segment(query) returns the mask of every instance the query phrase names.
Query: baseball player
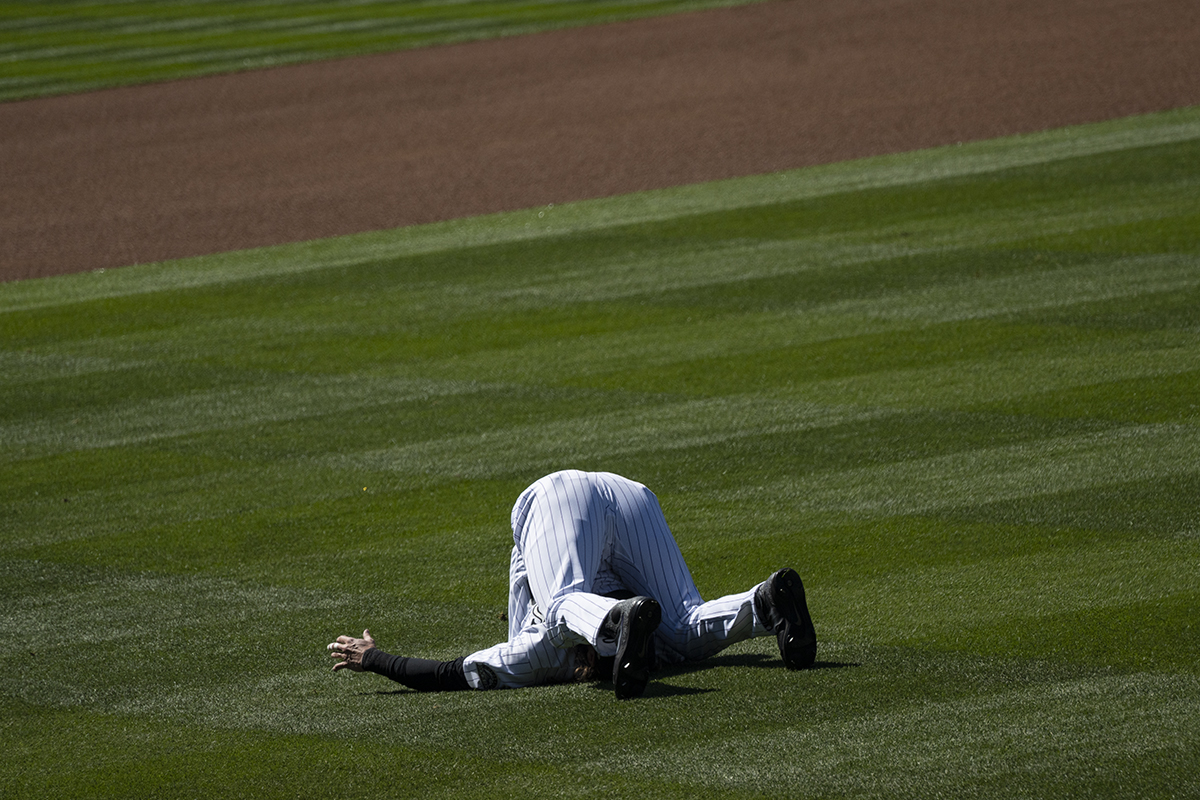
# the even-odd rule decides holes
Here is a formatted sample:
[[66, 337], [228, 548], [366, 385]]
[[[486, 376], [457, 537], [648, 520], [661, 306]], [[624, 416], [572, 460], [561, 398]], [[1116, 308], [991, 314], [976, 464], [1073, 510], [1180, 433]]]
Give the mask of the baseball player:
[[338, 662], [332, 669], [376, 672], [419, 691], [504, 688], [592, 679], [610, 670], [618, 699], [641, 696], [655, 662], [699, 661], [745, 638], [775, 634], [785, 666], [794, 670], [811, 666], [816, 656], [816, 639], [801, 580], [792, 569], [783, 569], [750, 590], [706, 602], [701, 598], [654, 494], [641, 484], [611, 473], [567, 470], [540, 479], [520, 494], [511, 515], [514, 543], [511, 558], [507, 641], [447, 663], [393, 655], [378, 650], [368, 629], [361, 638], [341, 636], [327, 648]]

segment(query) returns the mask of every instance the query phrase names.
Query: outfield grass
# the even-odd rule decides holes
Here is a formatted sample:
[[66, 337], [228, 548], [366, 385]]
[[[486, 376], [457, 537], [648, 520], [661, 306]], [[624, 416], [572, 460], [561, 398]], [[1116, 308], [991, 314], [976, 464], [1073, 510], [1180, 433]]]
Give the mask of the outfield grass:
[[754, 2], [750, 0], [391, 0], [357, 0], [353, 3], [306, 0], [180, 0], [148, 2], [79, 0], [0, 2], [0, 101], [283, 65], [293, 63], [528, 33], [553, 29]]
[[[61, 796], [630, 797], [1195, 796], [1200, 790], [1200, 656], [1195, 617], [1200, 598], [1200, 108], [1062, 131], [353, 237], [0, 286], [0, 656], [5, 676], [0, 704], [0, 794]], [[604, 685], [441, 695], [411, 695], [375, 676], [330, 674], [324, 643], [369, 625], [385, 649], [448, 659], [503, 637], [510, 505], [526, 483], [561, 466], [619, 471], [655, 488], [704, 595], [741, 590], [788, 563], [804, 575], [821, 643], [817, 670], [785, 672], [769, 639], [738, 645], [703, 668], [661, 674], [642, 700], [618, 705]]]

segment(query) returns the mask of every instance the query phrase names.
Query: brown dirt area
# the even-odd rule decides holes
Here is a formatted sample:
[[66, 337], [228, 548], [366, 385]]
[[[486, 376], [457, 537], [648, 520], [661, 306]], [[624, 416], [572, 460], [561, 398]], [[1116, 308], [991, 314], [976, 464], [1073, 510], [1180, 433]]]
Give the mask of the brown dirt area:
[[303, 240], [797, 167], [1200, 104], [1200, 5], [1194, 0], [781, 0], [746, 6], [466, 44], [0, 105], [0, 280], [13, 280]]

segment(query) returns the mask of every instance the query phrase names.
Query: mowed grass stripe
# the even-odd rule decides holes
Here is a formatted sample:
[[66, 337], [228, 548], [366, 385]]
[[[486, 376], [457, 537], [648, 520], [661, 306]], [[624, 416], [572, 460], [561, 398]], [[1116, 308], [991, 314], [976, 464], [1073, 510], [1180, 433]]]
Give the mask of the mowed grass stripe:
[[[1178, 375], [1186, 379], [1197, 374], [1195, 354], [1184, 334], [1178, 337], [1132, 336], [1089, 342], [1090, 352], [1081, 359], [1078, 348], [1049, 334], [1054, 332], [1033, 328], [1034, 334], [1045, 333], [1048, 343], [1030, 347], [1031, 352], [1009, 352], [997, 346], [994, 360], [985, 364], [966, 357], [956, 363], [902, 370], [880, 370], [871, 374], [832, 378], [802, 385], [796, 393], [812, 403], [851, 399], [894, 408], [931, 408], [1002, 409], [1023, 403], [1024, 412], [1050, 414], [1076, 413], [1074, 408], [1056, 405], [1053, 394], [1073, 389], [1101, 390], [1106, 384], [1126, 384], [1126, 390], [1113, 397], [1103, 416], [1137, 420], [1136, 388], [1127, 382]], [[1169, 408], [1175, 403], [1174, 419], [1194, 420], [1198, 408], [1186, 395], [1162, 398]], [[963, 329], [948, 325], [944, 330], [949, 336]], [[1041, 395], [1047, 402], [1035, 402]]]
[[[989, 456], [977, 453], [981, 431], [1026, 444], [1023, 466], [1036, 457], [1037, 443], [1062, 438], [1063, 427], [1020, 423], [1001, 435], [994, 415], [923, 418], [886, 409], [830, 408], [781, 399], [755, 397], [695, 401], [577, 418], [561, 410], [562, 419], [465, 436], [438, 437], [393, 448], [354, 451], [344, 439], [366, 442], [390, 423], [385, 416], [366, 418], [363, 431], [327, 440], [345, 452], [321, 458], [314, 438], [302, 437], [309, 445], [272, 454], [289, 429], [246, 428], [219, 439], [208, 433], [177, 442], [170, 452], [130, 447], [85, 458], [59, 456], [9, 470], [14, 482], [28, 487], [22, 495], [10, 489], [7, 505], [10, 532], [3, 546], [15, 552], [71, 541], [92, 542], [101, 537], [153, 541], [166, 528], [210, 522], [209, 535], [236, 536], [235, 531], [280, 524], [276, 516], [311, 509], [312, 516], [332, 515], [338, 504], [346, 504], [345, 513], [365, 513], [359, 499], [369, 487], [371, 494], [412, 491], [436, 481], [451, 485], [464, 480], [502, 480], [519, 490], [521, 481], [564, 463], [602, 468], [613, 463], [645, 464], [668, 455], [697, 469], [731, 470], [749, 481], [767, 481], [757, 497], [745, 497], [743, 489], [723, 491], [728, 482], [706, 478], [700, 483], [729, 506], [789, 502], [794, 493], [802, 493], [807, 504], [800, 511], [866, 511], [866, 497], [885, 498], [896, 483], [893, 459], [871, 451], [839, 455], [841, 472], [826, 448], [839, 442], [876, 439], [882, 431], [899, 426], [937, 432], [937, 439], [922, 443], [929, 459], [917, 462], [904, 476], [952, 468], [970, 478]], [[977, 500], [1024, 496], [1020, 490], [988, 495], [984, 488], [992, 474], [984, 471], [975, 482], [954, 484]], [[72, 466], [85, 474], [112, 473], [90, 485], [61, 474]], [[1167, 459], [1161, 470], [1187, 471], [1188, 434], [1181, 436], [1183, 466]], [[1106, 476], [1080, 468], [1079, 487], [1106, 481]], [[1002, 469], [1019, 444], [992, 456], [994, 469]], [[900, 512], [914, 510], [914, 498], [928, 498], [919, 481]], [[1083, 435], [1076, 446], [1103, 450], [1105, 440]], [[505, 498], [489, 514], [502, 528]], [[402, 517], [392, 527], [394, 535], [413, 526]], [[1129, 434], [1112, 433], [1113, 446], [1123, 446]], [[300, 549], [305, 535], [297, 534], [287, 544]], [[1062, 468], [1055, 458], [1047, 458], [1042, 469]], [[781, 473], [794, 476], [790, 485], [778, 485]], [[813, 448], [812, 456], [797, 444], [801, 438]], [[942, 506], [957, 497], [945, 489]], [[31, 479], [49, 471], [55, 479]]]
[[[980, 448], [974, 437], [949, 429], [924, 448], [941, 454], [899, 461], [864, 453], [856, 460], [880, 462], [832, 470], [828, 462], [809, 460], [789, 441], [800, 435], [811, 438], [825, 426], [834, 441], [869, 439], [882, 427], [900, 425], [905, 418], [890, 412], [791, 406], [793, 417], [776, 413], [789, 405], [771, 402], [772, 416], [754, 419], [762, 428], [749, 427], [747, 404], [708, 402], [670, 408], [670, 415], [645, 419], [595, 418], [478, 436], [331, 459], [319, 469], [306, 456], [291, 463], [267, 463], [204, 471], [197, 475], [128, 473], [120, 488], [74, 490], [65, 498], [48, 490], [9, 502], [10, 521], [27, 520], [5, 540], [4, 549], [15, 553], [59, 543], [125, 542], [124, 551], [155, 563], [151, 542], [164, 535], [173, 538], [199, 525], [211, 535], [237, 542], [266, 526], [267, 543], [277, 541], [296, 552], [336, 550], [343, 534], [336, 532], [327, 547], [308, 542], [345, 514], [367, 514], [375, 495], [415, 491], [433, 481], [500, 480], [519, 488], [523, 476], [540, 474], [564, 463], [601, 468], [616, 461], [673, 457], [698, 469], [696, 451], [728, 452], [713, 464], [757, 481], [753, 489], [703, 481], [706, 501], [729, 508], [769, 508], [774, 516], [802, 520], [807, 527], [898, 515], [954, 513], [963, 508], [1181, 476], [1195, 476], [1198, 443], [1195, 426], [1147, 425], [1051, 437], [1044, 431], [1014, 432], [1021, 441], [1004, 447]], [[415, 524], [402, 516], [389, 526], [375, 520], [355, 534], [381, 548], [387, 536], [409, 536]], [[330, 519], [312, 531], [286, 535], [287, 516]], [[488, 510], [494, 546], [503, 550], [503, 506]], [[756, 537], [778, 525], [758, 521], [724, 538]], [[742, 464], [732, 448], [759, 449], [752, 465]], [[255, 548], [240, 555], [245, 559], [273, 559], [270, 549]], [[777, 452], [764, 448], [772, 442], [785, 448]], [[372, 499], [361, 500], [369, 487]]]
[[[30, 593], [8, 606], [0, 616], [0, 641], [9, 649], [19, 649], [22, 632], [37, 628], [48, 615], [59, 619], [59, 624], [43, 632], [39, 640], [44, 647], [82, 646], [122, 639], [137, 639], [146, 628], [155, 627], [166, 635], [175, 629], [229, 621], [248, 614], [261, 614], [273, 608], [287, 607], [297, 611], [331, 608], [341, 602], [323, 592], [264, 586], [200, 576], [166, 576], [149, 573], [125, 574], [111, 570], [86, 572], [31, 561], [3, 561], [3, 573], [10, 584], [42, 585], [43, 591]], [[124, 602], [130, 595], [155, 599], [142, 605]], [[206, 598], [203, 606], [190, 602], [196, 595]], [[78, 703], [64, 699], [64, 704]]]
[[[661, 454], [676, 449], [699, 447], [762, 434], [791, 433], [850, 423], [889, 412], [884, 410], [829, 407], [758, 396], [672, 403], [650, 410], [639, 408], [555, 421], [543, 422], [466, 437], [456, 437], [332, 458], [329, 465], [347, 465], [371, 471], [462, 478], [476, 478], [515, 472], [553, 471], [553, 465], [608, 458], [649, 449]], [[480, 450], [489, 453], [486, 460], [477, 457]]]
[[162, 438], [188, 436], [205, 431], [241, 427], [256, 427], [270, 422], [302, 420], [309, 417], [353, 413], [365, 407], [428, 400], [436, 396], [478, 393], [485, 388], [477, 384], [410, 379], [394, 379], [336, 376], [291, 378], [251, 385], [191, 392], [142, 402], [114, 403], [105, 408], [70, 409], [58, 414], [41, 413], [28, 422], [0, 426], [0, 435], [8, 446], [3, 456], [25, 458], [83, 449], [95, 449], [142, 443]]

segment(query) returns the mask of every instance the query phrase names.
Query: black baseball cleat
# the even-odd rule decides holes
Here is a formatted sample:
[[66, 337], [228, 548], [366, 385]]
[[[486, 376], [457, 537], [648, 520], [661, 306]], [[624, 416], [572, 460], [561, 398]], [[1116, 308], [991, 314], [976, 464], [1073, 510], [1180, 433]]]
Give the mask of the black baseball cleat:
[[602, 627], [601, 635], [607, 638], [611, 636], [616, 642], [616, 653], [613, 666], [613, 681], [617, 699], [629, 699], [641, 696], [648, 681], [654, 658], [653, 635], [661, 621], [661, 607], [653, 598], [638, 596], [617, 603], [611, 610]]
[[782, 658], [788, 669], [803, 669], [814, 664], [817, 646], [814, 626], [807, 607], [803, 585], [799, 576], [793, 569], [785, 568], [776, 572], [756, 590], [754, 597], [754, 609], [761, 623], [776, 634]]

